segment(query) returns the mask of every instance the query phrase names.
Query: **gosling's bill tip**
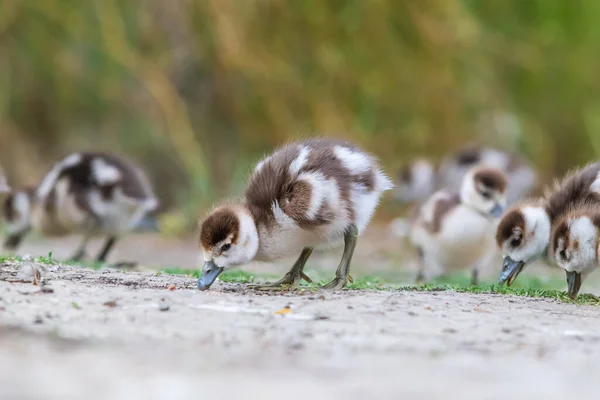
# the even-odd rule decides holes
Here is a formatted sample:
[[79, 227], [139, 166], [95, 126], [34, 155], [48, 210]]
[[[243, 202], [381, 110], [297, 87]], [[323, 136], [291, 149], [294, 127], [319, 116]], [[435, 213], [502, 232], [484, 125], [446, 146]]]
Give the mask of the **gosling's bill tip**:
[[511, 286], [514, 281], [517, 277], [522, 271], [525, 264], [523, 261], [516, 261], [508, 256], [506, 256], [503, 261], [502, 269], [499, 280], [499, 284], [507, 283], [507, 286]]
[[216, 279], [222, 272], [224, 268], [218, 266], [212, 261], [207, 261], [204, 265], [202, 274], [197, 282], [197, 287], [201, 290], [205, 290], [209, 289], [212, 284]]

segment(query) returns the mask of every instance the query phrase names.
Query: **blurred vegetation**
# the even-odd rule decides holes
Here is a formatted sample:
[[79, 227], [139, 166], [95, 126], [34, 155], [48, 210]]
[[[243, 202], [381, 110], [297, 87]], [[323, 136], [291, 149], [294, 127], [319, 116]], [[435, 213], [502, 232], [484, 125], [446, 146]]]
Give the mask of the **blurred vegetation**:
[[188, 216], [196, 216], [217, 198], [229, 193], [239, 193], [251, 165], [265, 152], [287, 140], [319, 133], [351, 139], [379, 156], [391, 175], [400, 162], [421, 152], [436, 158], [472, 139], [527, 154], [547, 177], [600, 155], [600, 2], [585, 0], [326, 0], [0, 0], [0, 160], [13, 185], [36, 182], [56, 158], [76, 149], [106, 149], [130, 155], [148, 170], [166, 209], [176, 206]]

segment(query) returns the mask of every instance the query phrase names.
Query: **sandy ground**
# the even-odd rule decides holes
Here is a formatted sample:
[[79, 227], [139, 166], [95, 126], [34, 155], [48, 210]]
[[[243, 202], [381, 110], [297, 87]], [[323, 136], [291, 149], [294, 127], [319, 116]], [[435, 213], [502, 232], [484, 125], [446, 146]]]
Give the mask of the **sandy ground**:
[[408, 398], [413, 399], [596, 398], [597, 378], [600, 374], [600, 308], [508, 296], [459, 294], [448, 292], [387, 292], [368, 291], [314, 292], [268, 295], [249, 291], [244, 285], [217, 283], [209, 292], [196, 291], [194, 279], [146, 272], [97, 271], [58, 265], [41, 267], [41, 287], [28, 282], [32, 264], [3, 264], [0, 275], [0, 399], [188, 399], [207, 398], [306, 399]]
[[[196, 399], [200, 398], [313, 399], [447, 399], [451, 398], [472, 399], [528, 398], [533, 399], [596, 398], [597, 378], [600, 373], [600, 307], [508, 296], [386, 291], [299, 292], [270, 295], [247, 290], [244, 285], [217, 283], [207, 292], [198, 291], [192, 278], [163, 275], [148, 271], [91, 270], [57, 264], [43, 267], [30, 263], [23, 265], [9, 264], [0, 265], [0, 399]], [[112, 260], [136, 259], [144, 265], [196, 267], [195, 239], [169, 240], [151, 235], [139, 235], [120, 242]], [[360, 241], [353, 264], [356, 274], [386, 274], [397, 270], [404, 254], [397, 240], [385, 234], [372, 234]], [[56, 258], [68, 257], [77, 239], [50, 242], [28, 241], [21, 252], [38, 256], [52, 251]], [[332, 276], [340, 254], [334, 253], [311, 257], [312, 267]], [[31, 284], [31, 266], [41, 269], [42, 287]], [[257, 270], [284, 274], [283, 266], [255, 266]], [[95, 243], [91, 255], [101, 243]]]

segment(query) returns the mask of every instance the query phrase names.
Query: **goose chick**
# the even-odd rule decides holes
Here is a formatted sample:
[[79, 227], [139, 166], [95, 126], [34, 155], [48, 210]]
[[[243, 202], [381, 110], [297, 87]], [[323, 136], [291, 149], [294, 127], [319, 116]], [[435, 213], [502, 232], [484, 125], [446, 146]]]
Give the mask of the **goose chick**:
[[600, 204], [584, 204], [563, 215], [558, 219], [553, 227], [549, 252], [549, 256], [557, 265], [565, 270], [568, 288], [567, 292], [571, 299], [575, 299], [579, 292], [583, 281], [599, 266], [600, 242], [599, 238], [600, 232]]
[[83, 241], [71, 259], [75, 261], [83, 258], [88, 241], [96, 235], [108, 236], [104, 246], [96, 259], [103, 263], [120, 236], [131, 231], [142, 218], [158, 206], [158, 202], [146, 177], [138, 167], [112, 154], [88, 152], [70, 154], [55, 164], [35, 189], [30, 188], [17, 191], [4, 202], [4, 217], [8, 224], [9, 235], [4, 245], [9, 251], [14, 251], [28, 231], [34, 229], [45, 236], [62, 236], [70, 234], [83, 234]]
[[550, 241], [552, 226], [560, 216], [567, 212], [578, 203], [585, 202], [600, 203], [600, 161], [569, 172], [561, 181], [557, 180], [551, 188], [547, 188], [542, 198], [526, 200], [514, 206], [503, 217], [498, 225], [496, 233], [496, 242], [504, 258], [499, 280], [500, 285], [505, 282], [510, 286], [527, 265], [540, 258], [547, 260], [547, 251]]
[[451, 269], [463, 268], [469, 265], [472, 269], [472, 283], [477, 284], [479, 268], [495, 253], [493, 234], [497, 221], [506, 206], [507, 179], [502, 171], [486, 167], [476, 167], [465, 175], [459, 195], [445, 190], [436, 192], [420, 209], [411, 232], [411, 241], [419, 253], [421, 263], [417, 281], [423, 280], [424, 269], [433, 270], [438, 273], [444, 273]]
[[205, 262], [198, 284], [199, 289], [208, 289], [220, 273], [225, 269], [257, 261], [273, 262], [288, 256], [301, 255], [284, 278], [272, 284], [258, 286], [259, 289], [274, 289], [295, 286], [303, 276], [303, 266], [315, 248], [329, 248], [344, 243], [343, 257], [336, 271], [336, 278], [324, 288], [341, 289], [347, 284], [350, 264], [357, 238], [369, 222], [384, 191], [393, 189], [393, 184], [380, 168], [375, 158], [350, 143], [322, 138], [291, 143], [279, 149], [258, 163], [249, 181], [243, 201], [218, 207], [202, 222], [200, 229], [200, 242]]

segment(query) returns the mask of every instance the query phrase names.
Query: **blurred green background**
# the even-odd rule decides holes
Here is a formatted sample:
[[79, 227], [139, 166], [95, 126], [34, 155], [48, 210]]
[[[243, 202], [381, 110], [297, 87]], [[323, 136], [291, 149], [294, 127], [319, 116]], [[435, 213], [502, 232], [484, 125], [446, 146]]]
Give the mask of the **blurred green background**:
[[283, 141], [319, 133], [350, 139], [379, 156], [391, 176], [402, 162], [422, 153], [437, 159], [471, 139], [521, 152], [532, 160], [546, 179], [600, 155], [600, 1], [588, 0], [132, 0], [0, 0], [0, 160], [13, 186], [37, 182], [53, 161], [71, 151], [83, 149], [104, 149], [128, 155], [147, 169], [165, 210], [180, 210], [184, 220], [192, 221], [211, 203], [224, 195], [240, 193], [253, 162]]

